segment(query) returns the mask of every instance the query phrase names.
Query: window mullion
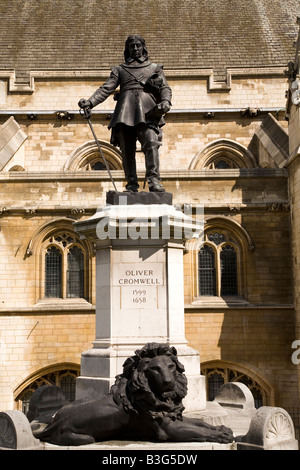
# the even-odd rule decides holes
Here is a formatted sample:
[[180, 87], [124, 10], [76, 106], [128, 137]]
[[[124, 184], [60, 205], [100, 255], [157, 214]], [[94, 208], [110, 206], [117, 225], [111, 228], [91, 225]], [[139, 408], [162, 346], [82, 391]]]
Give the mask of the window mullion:
[[216, 251], [216, 294], [219, 298], [221, 295], [221, 266], [220, 255], [220, 251], [219, 246]]
[[65, 249], [63, 252], [62, 267], [62, 298], [65, 299], [67, 298], [67, 280], [66, 282], [67, 276], [67, 251], [69, 251]]

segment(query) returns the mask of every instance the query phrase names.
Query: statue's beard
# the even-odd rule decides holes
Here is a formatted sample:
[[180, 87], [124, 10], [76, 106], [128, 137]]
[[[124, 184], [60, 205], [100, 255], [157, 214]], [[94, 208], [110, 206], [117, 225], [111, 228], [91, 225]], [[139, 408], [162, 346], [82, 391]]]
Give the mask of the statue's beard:
[[128, 61], [129, 63], [134, 61], [141, 62], [139, 63], [145, 62], [148, 58], [147, 54], [143, 54], [139, 57], [130, 57], [127, 59], [127, 63]]

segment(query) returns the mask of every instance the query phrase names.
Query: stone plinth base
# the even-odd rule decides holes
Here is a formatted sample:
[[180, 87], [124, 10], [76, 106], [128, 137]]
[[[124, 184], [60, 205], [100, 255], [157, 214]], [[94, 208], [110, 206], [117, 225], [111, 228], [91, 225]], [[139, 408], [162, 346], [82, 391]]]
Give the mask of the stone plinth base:
[[[133, 356], [136, 350], [142, 349], [148, 343], [166, 344], [176, 348], [179, 361], [183, 364], [188, 382], [188, 394], [184, 401], [185, 410], [192, 411], [205, 409], [205, 379], [200, 374], [200, 363], [199, 352], [187, 346], [185, 335], [184, 308], [184, 290], [183, 261], [184, 241], [193, 237], [197, 239], [203, 228], [203, 221], [196, 220], [175, 209], [170, 203], [172, 194], [166, 193], [118, 193], [113, 191], [108, 193], [108, 201], [117, 203], [105, 207], [90, 218], [74, 224], [75, 231], [95, 244], [96, 256], [96, 335], [92, 350], [85, 351], [82, 355], [80, 376], [77, 380], [76, 399], [87, 398], [95, 398], [109, 392], [111, 386], [115, 381], [115, 377], [123, 372], [123, 365], [127, 358]], [[121, 196], [126, 200], [122, 206]]]
[[[164, 450], [166, 454], [165, 463], [167, 463], [167, 458], [171, 457], [168, 453], [168, 451], [179, 451], [182, 455], [182, 451], [186, 451], [198, 453], [198, 451], [207, 450], [236, 450], [236, 443], [222, 444], [218, 443], [206, 442], [201, 443], [193, 442], [167, 443], [160, 443], [132, 441], [105, 441], [105, 442], [79, 446], [59, 446], [47, 443], [45, 443], [45, 450], [85, 450], [120, 451], [119, 455], [116, 451], [113, 455], [116, 457], [124, 453], [130, 455], [130, 452], [141, 451], [152, 451], [158, 453]], [[174, 452], [173, 462], [170, 459], [169, 464], [176, 463], [176, 455]], [[148, 462], [150, 464], [151, 454], [149, 454]], [[182, 464], [183, 460], [181, 459], [178, 463]], [[146, 457], [144, 457], [145, 459], [144, 463], [147, 464]], [[142, 459], [142, 455], [137, 458]], [[159, 462], [156, 459], [156, 464]]]
[[172, 194], [167, 192], [145, 192], [147, 191], [135, 192], [128, 191], [123, 192], [109, 191], [106, 195], [106, 203], [110, 205], [130, 205], [139, 204], [143, 205], [162, 204], [172, 205]]

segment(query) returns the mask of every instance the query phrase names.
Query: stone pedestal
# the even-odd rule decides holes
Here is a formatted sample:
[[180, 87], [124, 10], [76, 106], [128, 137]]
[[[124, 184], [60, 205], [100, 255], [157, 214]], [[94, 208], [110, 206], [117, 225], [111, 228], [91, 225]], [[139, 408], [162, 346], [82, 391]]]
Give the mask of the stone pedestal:
[[89, 219], [73, 224], [77, 233], [92, 240], [96, 249], [96, 336], [92, 349], [83, 352], [81, 362], [81, 376], [77, 379], [76, 398], [95, 397], [109, 392], [111, 386], [115, 381], [115, 376], [122, 372], [125, 360], [148, 342], [168, 343], [177, 349], [179, 359], [184, 365], [188, 383], [188, 394], [184, 402], [187, 411], [205, 409], [206, 402], [204, 377], [200, 375], [200, 364], [199, 353], [188, 346], [185, 338], [183, 260], [184, 240], [202, 233], [202, 222], [197, 222], [168, 204], [146, 205], [109, 205]]

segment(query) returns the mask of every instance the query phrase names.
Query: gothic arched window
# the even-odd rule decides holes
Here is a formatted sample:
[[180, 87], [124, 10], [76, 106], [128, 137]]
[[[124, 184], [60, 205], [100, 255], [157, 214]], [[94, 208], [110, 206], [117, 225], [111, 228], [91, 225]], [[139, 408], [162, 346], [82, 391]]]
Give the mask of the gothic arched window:
[[240, 295], [239, 281], [240, 263], [240, 249], [238, 244], [229, 232], [216, 230], [212, 231], [205, 235], [205, 242], [203, 246], [199, 251], [198, 256], [198, 296], [235, 296]]
[[45, 271], [44, 298], [86, 298], [85, 292], [86, 290], [85, 281], [85, 254], [84, 250], [76, 236], [67, 231], [63, 231], [55, 234], [45, 241]]
[[269, 398], [267, 391], [259, 382], [245, 373], [233, 367], [225, 366], [227, 365], [222, 366], [221, 360], [216, 368], [208, 364], [210, 363], [202, 365], [201, 372], [206, 378], [207, 397], [208, 401], [213, 401], [215, 398], [221, 386], [229, 382], [239, 382], [244, 384], [251, 390], [254, 400], [254, 404], [256, 408], [267, 405]]
[[31, 398], [33, 394], [39, 387], [47, 385], [53, 385], [57, 386], [61, 388], [65, 396], [67, 401], [71, 402], [75, 400], [76, 379], [79, 374], [79, 368], [70, 368], [66, 367], [58, 370], [53, 370], [36, 378], [31, 382], [19, 393], [15, 399], [17, 406], [20, 410], [27, 415], [29, 408], [29, 403]]

